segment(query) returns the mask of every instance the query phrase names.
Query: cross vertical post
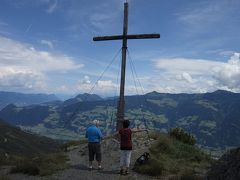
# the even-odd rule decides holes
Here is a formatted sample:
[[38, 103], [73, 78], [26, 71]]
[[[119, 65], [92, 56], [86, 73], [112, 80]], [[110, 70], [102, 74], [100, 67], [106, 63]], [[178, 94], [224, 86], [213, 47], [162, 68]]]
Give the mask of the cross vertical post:
[[125, 99], [124, 101], [125, 82], [126, 61], [127, 44], [127, 40], [130, 39], [145, 39], [156, 38], [160, 38], [160, 34], [142, 34], [128, 35], [128, 3], [127, 0], [124, 4], [124, 16], [123, 29], [123, 33], [122, 35], [106, 36], [95, 37], [94, 36], [93, 41], [97, 41], [116, 40], [122, 40], [122, 56], [121, 73], [120, 92], [120, 94], [117, 111], [117, 120], [116, 131], [118, 131], [121, 127], [122, 129], [122, 122], [124, 119]]
[[128, 3], [124, 3], [124, 17], [123, 32], [122, 49], [122, 57], [121, 74], [120, 91], [120, 95], [118, 104], [117, 113], [117, 124], [116, 129], [119, 130], [122, 126], [122, 122], [124, 118], [124, 113], [125, 103], [124, 96], [125, 82], [125, 78], [126, 62], [126, 58], [127, 44], [127, 40], [128, 22]]

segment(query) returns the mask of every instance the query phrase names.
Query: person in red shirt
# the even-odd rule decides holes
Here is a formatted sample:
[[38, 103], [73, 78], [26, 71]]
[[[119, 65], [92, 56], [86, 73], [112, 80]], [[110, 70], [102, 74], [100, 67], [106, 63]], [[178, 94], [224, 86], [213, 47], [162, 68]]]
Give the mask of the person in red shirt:
[[120, 169], [120, 174], [128, 174], [129, 172], [129, 168], [131, 156], [132, 150], [132, 133], [140, 132], [144, 131], [148, 131], [145, 129], [131, 129], [129, 128], [130, 122], [129, 120], [123, 120], [123, 128], [120, 129], [118, 133], [119, 134], [120, 142], [120, 148], [121, 152], [120, 157], [120, 165], [121, 171]]

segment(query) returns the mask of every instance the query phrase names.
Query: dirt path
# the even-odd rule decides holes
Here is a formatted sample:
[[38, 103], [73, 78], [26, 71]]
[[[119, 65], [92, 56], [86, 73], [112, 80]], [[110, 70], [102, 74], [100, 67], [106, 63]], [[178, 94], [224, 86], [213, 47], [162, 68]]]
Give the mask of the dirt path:
[[[51, 176], [44, 177], [40, 177], [28, 176], [20, 174], [10, 174], [6, 176], [12, 180], [18, 180], [22, 179], [27, 180], [82, 180], [109, 180], [118, 179], [139, 180], [154, 179], [156, 178], [141, 175], [136, 173], [131, 170], [129, 175], [124, 176], [119, 174], [119, 145], [117, 141], [111, 139], [106, 141], [102, 142], [102, 152], [103, 158], [102, 162], [103, 170], [96, 170], [97, 164], [98, 163], [94, 162], [94, 167], [92, 171], [88, 171], [88, 161], [87, 144], [83, 144], [79, 146], [73, 147], [67, 153], [69, 160], [69, 168], [59, 172]], [[134, 141], [134, 149], [132, 153], [131, 164], [131, 169], [135, 161], [139, 155], [148, 150], [149, 143], [142, 141]]]

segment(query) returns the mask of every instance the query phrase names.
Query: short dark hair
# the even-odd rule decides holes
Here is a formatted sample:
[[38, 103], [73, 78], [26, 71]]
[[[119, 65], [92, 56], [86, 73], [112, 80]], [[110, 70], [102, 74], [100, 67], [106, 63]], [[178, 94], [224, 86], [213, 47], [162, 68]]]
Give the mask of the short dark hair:
[[130, 124], [130, 121], [128, 120], [123, 120], [122, 124], [123, 122], [123, 128], [128, 128]]

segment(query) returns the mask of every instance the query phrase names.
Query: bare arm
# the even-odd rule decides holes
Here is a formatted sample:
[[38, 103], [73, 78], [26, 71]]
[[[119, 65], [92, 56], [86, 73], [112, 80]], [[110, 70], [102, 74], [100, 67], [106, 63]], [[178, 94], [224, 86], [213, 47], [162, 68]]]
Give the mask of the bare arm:
[[132, 133], [142, 132], [145, 131], [149, 131], [146, 129], [134, 129], [136, 128], [130, 130], [132, 130]]

